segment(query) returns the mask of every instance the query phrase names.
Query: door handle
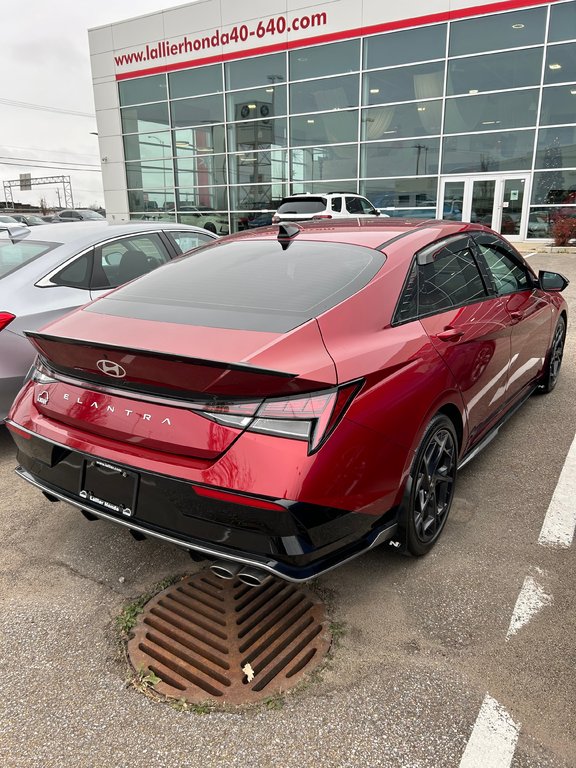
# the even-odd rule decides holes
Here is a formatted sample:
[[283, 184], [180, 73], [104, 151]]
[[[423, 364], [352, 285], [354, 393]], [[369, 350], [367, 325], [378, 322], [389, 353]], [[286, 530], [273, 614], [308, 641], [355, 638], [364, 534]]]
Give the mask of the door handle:
[[450, 327], [446, 327], [445, 329], [437, 334], [437, 338], [441, 340], [446, 342], [451, 341], [457, 341], [464, 336], [464, 332], [458, 329]]

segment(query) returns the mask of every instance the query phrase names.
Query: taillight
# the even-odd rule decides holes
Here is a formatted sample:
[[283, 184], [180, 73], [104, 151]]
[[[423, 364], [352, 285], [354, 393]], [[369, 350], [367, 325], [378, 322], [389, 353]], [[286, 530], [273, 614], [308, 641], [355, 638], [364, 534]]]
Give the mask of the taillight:
[[307, 441], [310, 452], [316, 450], [334, 428], [360, 387], [359, 381], [344, 386], [320, 392], [284, 398], [268, 399], [260, 402], [230, 403], [214, 405], [193, 404], [192, 409], [222, 425], [244, 429], [248, 431]]
[[8, 312], [0, 312], [0, 332], [11, 323], [15, 319], [15, 315]]

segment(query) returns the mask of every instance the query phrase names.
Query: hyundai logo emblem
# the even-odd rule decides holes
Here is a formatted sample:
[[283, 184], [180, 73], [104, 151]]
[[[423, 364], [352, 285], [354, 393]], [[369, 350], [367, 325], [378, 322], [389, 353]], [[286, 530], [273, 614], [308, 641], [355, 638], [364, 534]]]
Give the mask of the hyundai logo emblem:
[[97, 362], [97, 366], [100, 371], [106, 375], [116, 378], [122, 378], [126, 376], [126, 370], [120, 365], [110, 360], [102, 359]]

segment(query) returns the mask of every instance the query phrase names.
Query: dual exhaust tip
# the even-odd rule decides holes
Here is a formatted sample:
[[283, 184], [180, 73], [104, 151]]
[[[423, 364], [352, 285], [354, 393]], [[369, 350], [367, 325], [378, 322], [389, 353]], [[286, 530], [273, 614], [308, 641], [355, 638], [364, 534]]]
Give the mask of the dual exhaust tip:
[[225, 579], [232, 579], [237, 578], [243, 583], [252, 587], [261, 586], [271, 575], [260, 569], [233, 562], [223, 561], [216, 561], [210, 566], [210, 570], [219, 577]]

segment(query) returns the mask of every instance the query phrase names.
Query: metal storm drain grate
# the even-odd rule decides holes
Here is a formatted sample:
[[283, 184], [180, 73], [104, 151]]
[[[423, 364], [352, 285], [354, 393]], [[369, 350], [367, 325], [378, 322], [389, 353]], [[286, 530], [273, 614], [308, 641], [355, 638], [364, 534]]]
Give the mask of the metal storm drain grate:
[[153, 687], [158, 693], [194, 704], [210, 701], [234, 704], [257, 702], [294, 687], [304, 675], [319, 665], [329, 650], [331, 638], [323, 605], [309, 590], [271, 577], [258, 587], [250, 587], [237, 580], [224, 580], [206, 570], [180, 581], [157, 595], [144, 607], [128, 643], [128, 657], [136, 670], [148, 669], [162, 680]]

